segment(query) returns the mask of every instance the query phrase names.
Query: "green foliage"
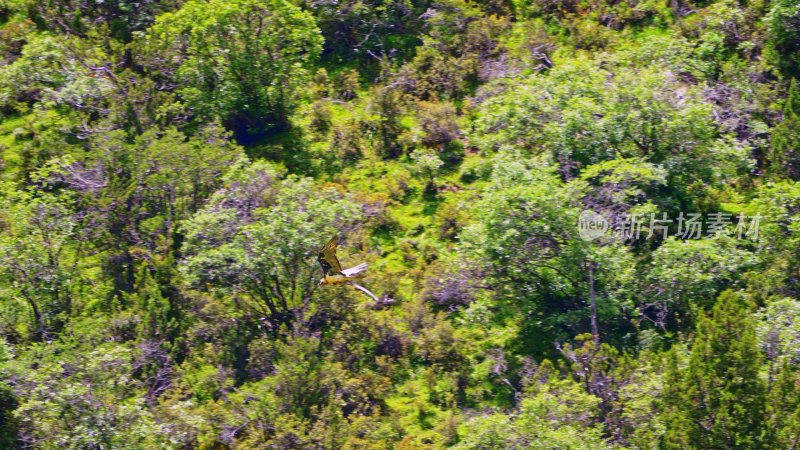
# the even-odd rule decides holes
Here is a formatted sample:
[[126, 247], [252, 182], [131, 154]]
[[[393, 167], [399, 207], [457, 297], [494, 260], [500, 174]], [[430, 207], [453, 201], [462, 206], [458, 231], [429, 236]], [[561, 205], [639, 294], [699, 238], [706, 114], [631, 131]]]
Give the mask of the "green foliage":
[[402, 60], [412, 55], [419, 42], [418, 35], [424, 23], [424, 14], [431, 4], [430, 0], [407, 0], [388, 2], [369, 0], [348, 0], [334, 4], [304, 0], [299, 4], [312, 12], [325, 40], [323, 57], [340, 63], [344, 61], [355, 61], [365, 65], [376, 57], [394, 57]]
[[25, 1], [29, 16], [41, 26], [53, 27], [64, 33], [85, 36], [101, 23], [107, 26], [110, 36], [127, 42], [131, 40], [133, 32], [143, 30], [152, 24], [155, 16], [168, 8], [168, 4], [155, 1], [135, 2], [128, 0], [115, 0], [99, 2], [76, 0], [56, 0], [45, 2]]
[[[478, 416], [465, 423], [461, 434], [466, 437], [454, 448], [465, 449], [498, 448], [541, 448], [554, 446], [581, 449], [589, 449], [612, 448], [603, 439], [600, 427], [593, 425], [591, 419], [597, 412], [596, 408], [600, 399], [584, 391], [579, 384], [569, 379], [559, 379], [554, 376], [550, 379], [544, 377], [533, 384], [523, 395], [518, 412], [512, 415], [497, 413]], [[543, 367], [550, 362], [544, 361]]]
[[790, 86], [788, 97], [783, 110], [784, 120], [776, 126], [772, 134], [772, 145], [770, 155], [770, 172], [779, 177], [785, 176], [796, 180], [800, 179], [800, 155], [797, 150], [800, 146], [800, 140], [796, 131], [800, 125], [800, 92], [798, 92], [797, 82], [793, 79]]
[[207, 206], [185, 225], [186, 238], [183, 248], [185, 260], [183, 269], [189, 283], [195, 288], [214, 291], [223, 294], [245, 294], [251, 300], [240, 300], [258, 315], [278, 320], [291, 309], [309, 305], [317, 286], [319, 270], [313, 264], [317, 253], [319, 236], [330, 236], [343, 229], [348, 229], [359, 216], [358, 207], [334, 189], [316, 190], [311, 180], [290, 176], [282, 180], [278, 171], [270, 164], [258, 162], [251, 165], [245, 160], [240, 160], [225, 177], [226, 186], [212, 196]]
[[761, 357], [758, 351], [753, 324], [747, 316], [746, 300], [729, 289], [720, 295], [714, 307], [712, 316], [703, 319], [698, 323], [697, 336], [693, 344], [688, 366], [678, 374], [667, 375], [671, 383], [670, 392], [665, 399], [667, 407], [667, 433], [665, 437], [665, 445], [713, 448], [720, 447], [748, 447], [759, 446], [763, 441], [765, 430], [764, 414], [765, 386], [758, 373]]
[[[18, 408], [19, 404], [15, 396], [17, 392], [4, 381], [0, 385], [0, 445], [6, 448], [15, 448], [19, 445], [18, 428], [18, 421], [13, 414], [14, 410]], [[5, 379], [9, 377], [8, 363], [14, 356], [9, 345], [6, 343], [5, 339], [0, 339], [0, 375]]]
[[759, 241], [756, 248], [766, 262], [764, 270], [752, 274], [748, 283], [751, 291], [765, 304], [771, 296], [795, 296], [797, 287], [797, 275], [800, 264], [794, 256], [800, 248], [800, 230], [797, 219], [800, 212], [800, 184], [790, 180], [777, 183], [766, 183], [758, 189], [753, 200], [746, 208], [747, 214], [752, 215], [760, 214], [764, 217], [763, 224], [759, 228]]
[[52, 159], [37, 176], [43, 184], [75, 196], [76, 202], [84, 213], [74, 219], [80, 231], [93, 238], [93, 250], [108, 251], [105, 256], [108, 271], [115, 275], [114, 286], [117, 291], [130, 291], [134, 282], [136, 269], [135, 258], [142, 257], [147, 258], [155, 254], [165, 257], [170, 253], [179, 220], [185, 219], [200, 207], [201, 203], [219, 184], [219, 178], [225, 167], [241, 155], [240, 151], [217, 126], [210, 124], [191, 137], [173, 128], [162, 131], [151, 129], [131, 140], [126, 139], [122, 130], [117, 130], [91, 140], [87, 149]]
[[[5, 330], [12, 335], [20, 334], [39, 340], [50, 337], [51, 332], [60, 330], [72, 312], [73, 293], [80, 283], [78, 265], [83, 255], [81, 251], [81, 237], [69, 210], [63, 205], [69, 197], [59, 198], [52, 196], [34, 197], [31, 193], [14, 191], [6, 184], [0, 203], [3, 231], [0, 235], [0, 269], [5, 282], [3, 286], [4, 296], [8, 302], [22, 302], [26, 305], [23, 314], [29, 321], [18, 321], [16, 329]], [[19, 313], [20, 309], [6, 309], [5, 313]]]
[[[525, 318], [524, 343], [542, 352], [541, 342], [551, 342], [553, 338], [563, 339], [582, 330], [574, 326], [589, 318], [589, 297], [591, 289], [601, 289], [604, 294], [599, 320], [620, 320], [624, 315], [620, 308], [627, 307], [629, 291], [624, 289], [629, 282], [631, 260], [625, 248], [617, 244], [595, 248], [578, 236], [577, 220], [581, 209], [576, 199], [581, 197], [584, 187], [580, 184], [563, 184], [551, 168], [536, 160], [525, 160], [513, 154], [502, 154], [497, 157], [493, 171], [493, 181], [487, 188], [483, 199], [475, 206], [472, 214], [476, 219], [460, 237], [462, 253], [466, 261], [485, 271], [483, 283], [505, 298]], [[590, 267], [596, 271], [594, 286], [586, 274]]]
[[777, 60], [778, 67], [790, 75], [797, 76], [800, 72], [800, 60], [798, 60], [798, 51], [800, 51], [800, 32], [798, 32], [798, 24], [800, 24], [800, 8], [797, 3], [790, 0], [781, 0], [773, 3], [771, 9], [765, 18], [769, 25], [770, 37], [769, 45], [774, 52], [771, 56]]
[[753, 166], [749, 159], [747, 144], [731, 138], [720, 137], [712, 119], [712, 106], [661, 69], [629, 71], [626, 67], [607, 68], [603, 62], [576, 59], [557, 66], [546, 75], [534, 75], [511, 89], [505, 87], [508, 81], [499, 82], [493, 88], [505, 91], [479, 105], [474, 142], [484, 150], [495, 150], [510, 145], [534, 154], [545, 153], [558, 163], [565, 176], [576, 176], [583, 167], [618, 158], [640, 158], [667, 171], [666, 177], [673, 195], [663, 201], [673, 207], [675, 203], [686, 204], [692, 195], [684, 190], [697, 178], [711, 184], [742, 175]]
[[798, 429], [800, 422], [800, 402], [798, 402], [798, 374], [793, 366], [784, 362], [779, 368], [776, 380], [770, 380], [770, 387], [768, 391], [766, 417], [768, 429], [765, 441], [770, 445], [776, 447], [783, 447], [792, 445], [800, 436]]
[[217, 117], [229, 124], [237, 123], [235, 130], [241, 138], [273, 129], [287, 128], [289, 114], [293, 109], [301, 88], [308, 80], [307, 67], [321, 51], [322, 39], [311, 15], [289, 2], [276, 0], [265, 3], [251, 0], [234, 1], [218, 1], [210, 2], [188, 1], [177, 12], [162, 14], [148, 33], [147, 44], [156, 47], [150, 50], [164, 56], [169, 55], [165, 60], [155, 62], [153, 69], [166, 71], [181, 86], [178, 91], [192, 114], [202, 121]]
[[653, 294], [651, 298], [652, 318], [660, 325], [688, 320], [690, 324], [694, 314], [710, 307], [720, 291], [726, 286], [734, 285], [740, 278], [742, 271], [756, 263], [757, 259], [751, 252], [738, 248], [734, 240], [726, 237], [682, 241], [671, 237], [652, 254], [651, 268], [645, 282], [649, 284], [649, 289]]
[[15, 448], [18, 444], [18, 430], [17, 419], [13, 416], [13, 412], [18, 406], [18, 402], [15, 397], [15, 393], [13, 389], [5, 384], [0, 384], [0, 444], [5, 448]]
[[137, 284], [135, 288], [135, 293], [126, 295], [126, 300], [139, 314], [136, 335], [141, 339], [162, 339], [169, 336], [176, 327], [175, 318], [171, 310], [169, 299], [164, 296], [158, 283], [154, 280], [146, 266], [137, 273]]
[[429, 179], [429, 183], [428, 185], [431, 190], [435, 190], [435, 185], [434, 181], [436, 172], [444, 163], [437, 155], [431, 152], [422, 150], [416, 150], [409, 155], [417, 163], [420, 172], [424, 174]]
[[[107, 446], [119, 447], [173, 445], [177, 443], [176, 436], [171, 436], [167, 427], [156, 422], [145, 404], [144, 399], [135, 395], [140, 382], [131, 378], [134, 361], [134, 350], [128, 346], [113, 342], [103, 343], [71, 339], [58, 344], [34, 346], [11, 365], [11, 377], [22, 398], [14, 414], [20, 425], [20, 439], [23, 443], [34, 444], [42, 442], [72, 448]], [[98, 323], [84, 323], [91, 328]]]
[[785, 361], [789, 361], [792, 365], [800, 359], [800, 340], [800, 324], [797, 319], [800, 315], [800, 304], [795, 300], [787, 298], [783, 299], [775, 299], [766, 306], [760, 310], [759, 319], [756, 329], [759, 345], [768, 360], [773, 364], [780, 364]]
[[423, 100], [432, 100], [441, 97], [452, 99], [461, 97], [466, 93], [470, 86], [480, 79], [486, 80], [500, 75], [504, 72], [501, 61], [499, 73], [494, 73], [492, 68], [505, 53], [505, 47], [498, 39], [510, 25], [505, 17], [487, 16], [478, 9], [478, 5], [462, 0], [447, 0], [438, 3], [425, 14], [430, 29], [413, 59], [401, 68], [399, 75], [404, 90]]
[[[76, 448], [792, 448], [800, 430], [798, 297], [800, 285], [800, 186], [798, 180], [797, 6], [794, 1], [417, 0], [257, 1], [0, 0], [0, 448]], [[731, 213], [730, 233], [741, 215], [760, 218], [758, 236], [727, 234], [678, 239], [674, 219], [666, 238], [648, 225], [649, 216], [703, 214], [705, 232], [712, 213]], [[335, 234], [342, 239], [338, 257], [345, 267], [369, 262], [362, 284], [378, 297], [367, 297], [349, 285], [319, 286], [318, 249]], [[631, 213], [645, 215], [639, 239], [587, 238], [578, 222], [589, 209], [619, 227]]]
[[19, 57], [11, 64], [4, 65], [0, 70], [0, 103], [4, 112], [27, 109], [49, 89], [64, 86], [72, 76], [56, 69], [63, 56], [64, 49], [55, 37], [41, 35], [34, 36], [22, 47]]

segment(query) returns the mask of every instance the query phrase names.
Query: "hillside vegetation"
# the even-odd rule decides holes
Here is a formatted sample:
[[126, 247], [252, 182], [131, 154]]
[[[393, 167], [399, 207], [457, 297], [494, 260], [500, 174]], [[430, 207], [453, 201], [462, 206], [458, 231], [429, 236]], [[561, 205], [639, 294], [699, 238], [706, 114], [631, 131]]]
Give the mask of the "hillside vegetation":
[[[796, 448], [800, 439], [800, 90], [800, 5], [796, 0], [229, 0], [0, 0], [0, 448], [150, 449], [155, 448], [391, 449], [618, 448]], [[336, 234], [340, 239], [339, 258], [346, 268], [367, 261], [368, 276], [358, 281], [378, 296], [377, 302], [348, 285], [321, 286], [317, 251]], [[587, 237], [586, 217], [605, 220], [606, 234]]]

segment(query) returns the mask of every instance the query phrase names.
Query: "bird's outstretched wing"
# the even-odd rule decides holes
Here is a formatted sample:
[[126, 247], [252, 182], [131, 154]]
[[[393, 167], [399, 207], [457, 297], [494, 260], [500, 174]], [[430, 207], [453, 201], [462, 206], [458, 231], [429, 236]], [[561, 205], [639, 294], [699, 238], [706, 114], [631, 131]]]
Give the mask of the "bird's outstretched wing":
[[347, 278], [359, 276], [362, 277], [366, 274], [362, 273], [365, 272], [368, 266], [367, 263], [362, 263], [357, 266], [343, 270], [342, 272]]
[[354, 282], [350, 281], [349, 284], [360, 290], [372, 298], [376, 303], [381, 301], [373, 294], [373, 293], [364, 287]]
[[318, 256], [318, 260], [323, 270], [323, 275], [325, 275], [332, 271], [335, 272], [342, 272], [342, 269], [336, 255], [336, 251], [338, 244], [338, 236], [334, 236], [320, 251]]

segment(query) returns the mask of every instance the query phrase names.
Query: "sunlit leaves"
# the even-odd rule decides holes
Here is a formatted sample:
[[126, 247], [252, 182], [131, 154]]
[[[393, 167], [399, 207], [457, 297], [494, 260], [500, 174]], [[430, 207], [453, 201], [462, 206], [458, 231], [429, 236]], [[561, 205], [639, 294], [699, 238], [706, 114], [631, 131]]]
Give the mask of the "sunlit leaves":
[[[26, 329], [32, 338], [41, 339], [50, 336], [50, 332], [59, 330], [71, 313], [73, 288], [80, 283], [76, 268], [82, 255], [80, 237], [75, 221], [64, 203], [67, 199], [47, 195], [36, 197], [27, 192], [12, 191], [6, 184], [0, 202], [0, 215], [2, 226], [0, 233], [0, 274], [7, 282], [1, 287], [7, 300], [13, 299], [25, 303], [27, 320], [20, 317], [13, 320], [20, 328], [6, 331], [14, 334]], [[8, 308], [5, 312], [15, 312]]]
[[226, 186], [215, 194], [208, 205], [186, 224], [186, 234], [184, 271], [193, 287], [231, 294], [246, 293], [267, 307], [261, 314], [272, 314], [309, 303], [320, 276], [315, 257], [318, 250], [332, 235], [349, 230], [360, 215], [360, 208], [336, 190], [318, 188], [311, 180], [292, 176], [282, 179], [274, 167], [266, 163], [255, 163], [254, 166], [235, 167], [226, 178]]
[[484, 88], [488, 95], [500, 91], [500, 95], [493, 95], [480, 104], [473, 141], [486, 150], [495, 150], [506, 144], [533, 154], [545, 153], [557, 161], [564, 176], [573, 176], [589, 165], [619, 158], [639, 158], [667, 170], [667, 180], [677, 189], [685, 184], [689, 175], [711, 182], [717, 182], [744, 174], [752, 165], [749, 161], [749, 147], [729, 138], [721, 138], [712, 120], [712, 107], [693, 90], [664, 69], [634, 70], [601, 62], [576, 58], [564, 61], [546, 74], [530, 75], [522, 83], [515, 81], [512, 88], [506, 79]]
[[284, 127], [301, 88], [308, 79], [306, 67], [321, 51], [322, 39], [311, 15], [286, 0], [272, 0], [265, 2], [250, 0], [214, 1], [188, 1], [178, 11], [160, 16], [148, 33], [148, 42], [163, 58], [153, 62], [170, 73], [174, 72], [174, 81], [179, 85], [178, 90], [192, 114], [204, 120], [218, 117], [231, 124], [236, 120], [235, 130], [244, 136], [248, 133], [259, 133], [274, 127]]
[[670, 237], [652, 254], [651, 267], [645, 281], [646, 302], [643, 308], [644, 315], [662, 327], [675, 320], [682, 320], [695, 314], [699, 308], [709, 308], [717, 295], [723, 288], [739, 281], [742, 277], [742, 272], [759, 262], [757, 255], [737, 246], [735, 239], [725, 236], [716, 238], [694, 239], [683, 241]]

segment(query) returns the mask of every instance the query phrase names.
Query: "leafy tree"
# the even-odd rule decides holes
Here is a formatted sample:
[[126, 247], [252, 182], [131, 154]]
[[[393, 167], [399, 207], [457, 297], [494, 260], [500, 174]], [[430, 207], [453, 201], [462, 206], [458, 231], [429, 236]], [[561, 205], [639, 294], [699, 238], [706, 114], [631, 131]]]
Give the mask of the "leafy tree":
[[5, 448], [13, 449], [19, 446], [18, 430], [17, 419], [13, 416], [13, 412], [18, 406], [18, 402], [15, 397], [14, 390], [4, 383], [0, 383], [0, 443]]
[[472, 211], [476, 221], [467, 227], [460, 237], [460, 250], [467, 261], [477, 268], [483, 281], [481, 285], [494, 291], [498, 302], [513, 305], [525, 314], [522, 339], [538, 351], [552, 351], [552, 347], [542, 344], [589, 331], [593, 316], [600, 322], [620, 320], [629, 297], [630, 257], [625, 247], [616, 242], [603, 246], [595, 246], [579, 237], [578, 220], [581, 209], [579, 200], [586, 186], [580, 183], [563, 184], [550, 167], [540, 161], [524, 159], [509, 154], [496, 157], [492, 183]]
[[178, 436], [170, 435], [167, 427], [157, 424], [138, 392], [141, 382], [132, 378], [134, 359], [132, 349], [124, 344], [109, 342], [100, 342], [94, 328], [101, 324], [84, 322], [79, 325], [87, 328], [92, 337], [81, 335], [48, 345], [36, 345], [11, 364], [11, 380], [22, 401], [14, 414], [19, 421], [21, 441], [27, 446], [56, 445], [70, 448], [159, 446], [179, 443]]
[[593, 423], [600, 399], [584, 391], [579, 384], [569, 378], [561, 378], [554, 372], [551, 361], [545, 360], [541, 365], [521, 397], [519, 411], [515, 414], [494, 413], [474, 417], [463, 425], [463, 440], [453, 448], [464, 449], [505, 448], [534, 448], [554, 446], [581, 449], [598, 448], [612, 448], [601, 436], [601, 429]]
[[788, 97], [783, 110], [784, 120], [776, 126], [772, 133], [772, 146], [769, 154], [770, 164], [770, 172], [778, 177], [785, 176], [795, 180], [800, 180], [800, 144], [800, 140], [796, 131], [800, 125], [800, 93], [797, 86], [797, 81], [793, 79], [790, 86]]
[[781, 366], [776, 379], [769, 387], [767, 397], [765, 414], [766, 418], [767, 435], [764, 441], [769, 447], [790, 447], [796, 444], [800, 438], [800, 388], [797, 370], [792, 364], [784, 362]]
[[56, 38], [47, 35], [32, 36], [26, 41], [17, 58], [0, 67], [0, 104], [5, 113], [17, 111], [28, 111], [47, 91], [64, 86], [72, 77], [68, 71], [57, 69], [64, 58], [65, 47]]
[[[18, 420], [14, 417], [13, 412], [19, 405], [19, 403], [15, 396], [14, 390], [8, 385], [6, 381], [0, 382], [0, 444], [5, 448], [13, 449], [19, 447], [18, 428]], [[13, 357], [12, 349], [3, 338], [0, 338], [0, 375], [4, 380], [8, 379], [10, 374], [8, 364]]]
[[764, 417], [765, 395], [765, 386], [759, 374], [762, 358], [758, 350], [753, 323], [747, 314], [746, 299], [728, 289], [720, 295], [714, 307], [712, 315], [700, 320], [687, 367], [683, 369], [671, 368], [672, 374], [668, 375], [671, 385], [669, 394], [665, 397], [667, 431], [665, 438], [665, 445], [710, 448], [750, 448], [764, 443], [765, 423]]
[[319, 2], [304, 0], [299, 3], [306, 9], [312, 12], [325, 39], [323, 56], [335, 61], [356, 61], [362, 64], [381, 58], [395, 58], [403, 60], [413, 55], [414, 49], [419, 43], [418, 35], [425, 24], [424, 20], [425, 12], [433, 3], [429, 0], [398, 0], [387, 2], [371, 0], [347, 0], [336, 3]]
[[169, 74], [178, 85], [178, 90], [190, 112], [200, 120], [218, 117], [242, 139], [274, 129], [285, 129], [301, 89], [309, 80], [307, 67], [321, 52], [322, 39], [311, 15], [286, 0], [271, 0], [267, 2], [252, 0], [240, 0], [234, 1], [188, 1], [177, 11], [161, 15], [148, 31], [147, 44], [158, 56], [151, 61], [152, 69]]
[[585, 184], [585, 194], [581, 200], [584, 207], [599, 214], [608, 221], [611, 226], [616, 226], [630, 219], [630, 215], [639, 211], [652, 208], [649, 198], [657, 196], [658, 188], [666, 184], [666, 172], [662, 167], [642, 160], [638, 158], [619, 158], [588, 166], [581, 172], [580, 179], [576, 184]]
[[768, 425], [766, 441], [772, 447], [782, 447], [791, 446], [800, 436], [798, 429], [800, 422], [800, 387], [796, 367], [800, 357], [800, 324], [797, 319], [800, 315], [800, 302], [786, 297], [785, 299], [774, 299], [759, 311], [756, 329], [759, 347], [768, 364], [767, 371], [767, 387], [766, 418]]
[[568, 378], [560, 379], [554, 376], [543, 383], [535, 382], [529, 386], [520, 405], [520, 414], [516, 424], [526, 433], [535, 436], [534, 442], [549, 443], [554, 442], [564, 446], [580, 448], [605, 448], [609, 446], [601, 437], [601, 429], [596, 423], [596, 416], [600, 399], [582, 389], [579, 384]]
[[151, 0], [140, 1], [116, 0], [97, 2], [86, 0], [53, 0], [46, 2], [27, 2], [29, 15], [41, 25], [55, 28], [67, 34], [73, 34], [84, 37], [95, 27], [102, 23], [107, 25], [111, 36], [126, 42], [131, 42], [133, 32], [145, 29], [154, 22], [154, 17], [168, 8], [168, 3]]
[[427, 45], [418, 50], [413, 60], [405, 65], [400, 75], [407, 92], [412, 93], [423, 100], [436, 100], [440, 94], [445, 98], [452, 98], [460, 96], [464, 89], [465, 75], [454, 59], [438, 51], [430, 40]]
[[752, 201], [745, 206], [742, 212], [751, 217], [760, 216], [758, 240], [754, 249], [765, 262], [764, 269], [751, 273], [748, 280], [749, 290], [756, 296], [759, 302], [765, 304], [772, 296], [796, 298], [800, 291], [800, 261], [795, 257], [800, 249], [800, 226], [797, 221], [800, 216], [800, 183], [788, 180], [776, 183], [767, 183], [759, 187]]
[[92, 139], [88, 150], [53, 159], [43, 170], [42, 178], [49, 185], [62, 188], [77, 195], [83, 213], [80, 217], [81, 229], [93, 238], [91, 243], [99, 250], [113, 250], [107, 254], [110, 274], [114, 277], [117, 290], [128, 291], [133, 288], [136, 267], [133, 252], [168, 254], [175, 235], [178, 221], [189, 217], [214, 190], [224, 169], [241, 155], [240, 151], [217, 126], [207, 126], [190, 138], [173, 128], [160, 132], [151, 130], [139, 136], [131, 143], [120, 129]]
[[[135, 293], [126, 293], [125, 298], [126, 302], [132, 306], [138, 320], [136, 334], [139, 339], [167, 340], [173, 338], [177, 327], [178, 311], [176, 311], [178, 305], [171, 305], [168, 296], [165, 297], [161, 287], [150, 273], [150, 269], [147, 265], [143, 265], [136, 275]], [[162, 282], [166, 288], [170, 285]]]
[[797, 4], [791, 0], [782, 0], [772, 3], [772, 7], [765, 19], [769, 25], [770, 37], [769, 43], [774, 53], [773, 58], [777, 60], [779, 67], [786, 73], [795, 76], [800, 75], [800, 61], [797, 56], [800, 51], [800, 14]]
[[[407, 92], [412, 93], [423, 100], [430, 100], [443, 96], [447, 98], [458, 98], [464, 94], [470, 82], [475, 83], [480, 78], [487, 79], [504, 74], [502, 57], [506, 49], [498, 39], [509, 26], [507, 19], [503, 17], [485, 15], [476, 4], [460, 0], [445, 0], [437, 2], [425, 15], [429, 27], [428, 32], [413, 59], [401, 68], [398, 74], [398, 82]], [[500, 70], [493, 70], [496, 66]]]
[[232, 295], [262, 318], [268, 318], [273, 321], [284, 321], [294, 308], [308, 307], [320, 278], [315, 258], [321, 242], [336, 231], [341, 233], [349, 229], [360, 214], [357, 206], [334, 189], [317, 189], [311, 180], [292, 176], [282, 179], [279, 171], [273, 165], [258, 162], [251, 165], [242, 159], [225, 177], [226, 187], [215, 193], [206, 207], [187, 222], [183, 250], [185, 257], [183, 270], [193, 287]]
[[698, 179], [712, 185], [744, 175], [753, 165], [748, 145], [730, 137], [721, 136], [714, 123], [712, 105], [694, 92], [687, 90], [681, 98], [667, 93], [682, 88], [661, 69], [629, 71], [624, 65], [611, 70], [601, 62], [577, 58], [546, 73], [527, 76], [520, 86], [503, 79], [482, 87], [486, 92], [501, 91], [501, 95], [492, 95], [479, 105], [472, 140], [479, 148], [492, 152], [509, 145], [532, 155], [545, 154], [555, 161], [564, 177], [570, 179], [577, 176], [588, 166], [616, 159], [639, 158], [666, 171], [664, 175], [671, 194], [665, 197], [654, 195], [653, 202], [673, 210], [686, 206], [703, 205], [703, 195], [698, 195]]
[[372, 88], [370, 97], [380, 118], [377, 126], [381, 141], [380, 153], [386, 158], [396, 158], [402, 153], [402, 147], [398, 141], [404, 130], [400, 119], [405, 110], [405, 106], [402, 93], [397, 90], [386, 87], [382, 88]]
[[24, 328], [34, 340], [50, 339], [52, 332], [60, 330], [72, 312], [74, 291], [80, 284], [79, 262], [83, 256], [82, 237], [70, 212], [65, 205], [69, 197], [35, 196], [30, 192], [13, 191], [6, 183], [0, 202], [0, 213], [2, 217], [2, 232], [0, 236], [0, 272], [5, 282], [2, 286], [7, 299], [18, 299], [27, 305], [30, 320]]
[[789, 298], [781, 299], [775, 298], [769, 304], [760, 310], [758, 315], [759, 321], [756, 328], [759, 345], [770, 365], [768, 374], [770, 383], [773, 381], [773, 375], [784, 361], [788, 361], [792, 365], [800, 363], [800, 302]]
[[416, 149], [411, 153], [410, 157], [414, 160], [419, 167], [418, 171], [425, 175], [428, 180], [426, 187], [426, 192], [436, 193], [435, 175], [438, 170], [444, 163], [436, 153], [420, 149]]
[[690, 325], [701, 311], [711, 306], [713, 301], [722, 290], [740, 281], [744, 270], [754, 266], [758, 261], [757, 256], [747, 250], [738, 247], [736, 241], [730, 237], [723, 236], [715, 238], [680, 240], [673, 237], [668, 238], [661, 246], [652, 253], [651, 266], [646, 276], [642, 279], [644, 291], [648, 293], [648, 301], [640, 305], [645, 317], [661, 328]]

